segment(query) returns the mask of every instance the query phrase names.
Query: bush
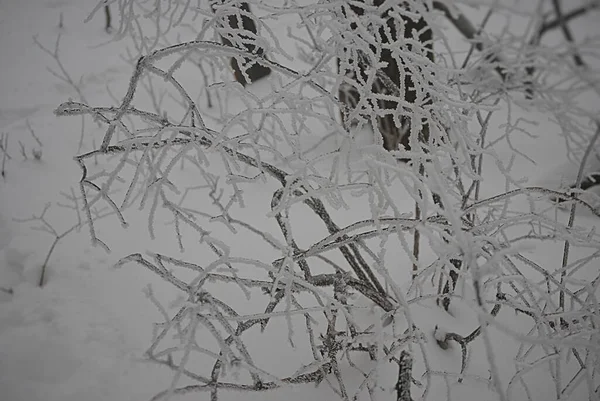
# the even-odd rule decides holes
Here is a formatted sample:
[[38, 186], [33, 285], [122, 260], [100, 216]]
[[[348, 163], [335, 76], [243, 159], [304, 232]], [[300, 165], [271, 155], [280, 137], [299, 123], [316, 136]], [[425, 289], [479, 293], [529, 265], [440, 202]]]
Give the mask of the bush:
[[[510, 173], [515, 162], [529, 157], [513, 144], [532, 129], [527, 114], [552, 116], [563, 133], [570, 157], [583, 161], [596, 155], [598, 130], [595, 112], [576, 102], [586, 95], [598, 100], [597, 75], [572, 60], [599, 51], [592, 40], [545, 44], [543, 35], [595, 10], [597, 1], [563, 14], [558, 2], [540, 2], [540, 11], [552, 12], [544, 21], [510, 6], [490, 8], [480, 32], [457, 9], [411, 0], [406, 8], [388, 2], [357, 13], [345, 2], [251, 2], [249, 12], [237, 1], [190, 4], [118, 0], [118, 36], [132, 39], [135, 68], [123, 99], [117, 106], [95, 107], [75, 101], [61, 104], [57, 115], [89, 115], [108, 127], [99, 148], [75, 157], [83, 173], [80, 185], [93, 241], [106, 247], [92, 219], [99, 205], [109, 205], [125, 225], [130, 207], [137, 204], [146, 215], [149, 236], [162, 238], [168, 222], [184, 258], [153, 252], [145, 256], [135, 250], [118, 264], [133, 262], [154, 271], [181, 294], [173, 313], [148, 294], [164, 315], [146, 357], [174, 371], [173, 385], [155, 398], [209, 391], [213, 400], [226, 391], [263, 392], [298, 384], [323, 382], [342, 399], [392, 399], [393, 388], [398, 400], [445, 398], [458, 389], [490, 399], [578, 399], [598, 397], [598, 259], [600, 243], [594, 230], [574, 226], [575, 207], [600, 212], [573, 193], [526, 185]], [[382, 39], [388, 17], [397, 22], [422, 17], [434, 32], [436, 61], [419, 52], [419, 44], [403, 37]], [[385, 150], [377, 121], [391, 113], [395, 124], [410, 132], [410, 149]], [[246, 68], [255, 63], [272, 69], [269, 78], [245, 88], [234, 80], [229, 66], [232, 58]], [[414, 84], [416, 98], [408, 103], [403, 96], [402, 79], [386, 76], [380, 55], [386, 47]], [[525, 24], [521, 34], [506, 28], [496, 37], [484, 35], [486, 21], [507, 24], [509, 14]], [[338, 93], [346, 84], [357, 89], [360, 101], [353, 109], [341, 103]], [[257, 35], [224, 23], [229, 18], [251, 18], [257, 26]], [[552, 198], [572, 206], [570, 218], [565, 221]], [[448, 20], [472, 41], [452, 48], [457, 38]], [[111, 167], [105, 173], [89, 161], [102, 156]], [[193, 32], [194, 40], [168, 42], [176, 34]], [[355, 71], [355, 75], [338, 74], [338, 65]], [[456, 357], [449, 364], [444, 354], [454, 348]], [[264, 348], [278, 346], [279, 359]], [[373, 90], [378, 79], [385, 91]], [[560, 245], [561, 252], [542, 254]]]

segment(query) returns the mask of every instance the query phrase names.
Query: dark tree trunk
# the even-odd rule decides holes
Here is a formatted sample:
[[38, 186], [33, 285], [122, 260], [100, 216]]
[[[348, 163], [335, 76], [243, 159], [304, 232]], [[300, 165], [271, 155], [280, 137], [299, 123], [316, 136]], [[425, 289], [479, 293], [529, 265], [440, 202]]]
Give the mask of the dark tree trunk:
[[[387, 9], [381, 16], [386, 19], [386, 24], [378, 29], [382, 44], [396, 43], [400, 37], [419, 41], [423, 45], [416, 49], [410, 44], [406, 45], [407, 50], [425, 54], [428, 59], [434, 62], [433, 47], [433, 32], [423, 18], [416, 20], [403, 15], [400, 19], [390, 15], [391, 9]], [[386, 150], [396, 150], [399, 144], [403, 145], [406, 150], [410, 150], [410, 114], [408, 110], [401, 111], [398, 117], [400, 124], [396, 124], [394, 117], [398, 112], [398, 102], [389, 100], [377, 100], [379, 109], [385, 110], [385, 115], [377, 117], [378, 128], [382, 135], [383, 145]], [[381, 70], [403, 93], [405, 102], [412, 103], [416, 101], [417, 94], [410, 70], [404, 66], [400, 65], [388, 47], [381, 50], [379, 62], [386, 62], [387, 66]], [[344, 52], [349, 53], [350, 64], [353, 68], [343, 70], [338, 59], [338, 72], [347, 76], [354, 81], [365, 82], [367, 77], [364, 71], [367, 66], [356, 59], [354, 49], [345, 48]], [[340, 86], [339, 97], [340, 101], [348, 106], [350, 110], [354, 109], [360, 100], [360, 96], [356, 87], [349, 84]], [[377, 77], [371, 89], [374, 94], [392, 94], [381, 79]], [[429, 126], [424, 121], [422, 131], [418, 134], [419, 141], [427, 141], [429, 136]], [[356, 14], [360, 16], [364, 15], [364, 9], [356, 5], [348, 7]], [[400, 68], [404, 68], [405, 76], [404, 82], [401, 82]], [[374, 6], [383, 5], [383, 0], [376, 0]]]
[[[255, 39], [257, 35], [257, 27], [255, 22], [250, 13], [250, 8], [248, 3], [243, 2], [238, 5], [242, 13], [227, 15], [225, 23], [232, 29], [236, 31], [242, 30], [237, 36], [240, 40], [234, 43], [229, 39], [221, 35], [222, 42], [226, 45], [242, 49], [248, 52], [261, 56], [264, 54], [264, 48], [255, 45]], [[244, 86], [248, 85], [248, 81], [244, 75], [243, 70], [249, 79], [250, 83], [269, 75], [271, 71], [270, 68], [254, 62], [248, 58], [244, 58], [243, 64], [240, 66], [236, 58], [231, 58], [231, 66], [234, 71], [235, 79]], [[213, 6], [214, 8], [221, 1], [214, 1]], [[250, 34], [244, 34], [245, 31]]]

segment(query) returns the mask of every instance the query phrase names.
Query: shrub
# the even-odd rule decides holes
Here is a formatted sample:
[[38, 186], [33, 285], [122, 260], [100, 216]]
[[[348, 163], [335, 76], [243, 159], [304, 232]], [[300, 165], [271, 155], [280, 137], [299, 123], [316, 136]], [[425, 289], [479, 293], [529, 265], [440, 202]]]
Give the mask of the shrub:
[[[94, 107], [78, 102], [64, 102], [56, 111], [58, 115], [89, 115], [108, 127], [99, 148], [75, 157], [83, 172], [80, 187], [93, 241], [106, 247], [91, 218], [101, 203], [111, 207], [124, 225], [131, 206], [136, 205], [146, 214], [149, 236], [162, 238], [169, 224], [184, 258], [152, 251], [147, 257], [135, 250], [118, 264], [137, 263], [159, 275], [182, 295], [173, 313], [148, 294], [164, 315], [146, 357], [174, 371], [172, 385], [154, 398], [161, 399], [193, 392], [209, 392], [213, 400], [226, 391], [264, 392], [302, 383], [324, 383], [342, 399], [390, 399], [395, 388], [397, 400], [445, 398], [463, 382], [475, 392], [482, 382], [501, 400], [598, 397], [598, 257], [600, 245], [596, 231], [574, 226], [575, 207], [598, 211], [574, 194], [528, 185], [511, 174], [513, 163], [529, 156], [513, 144], [532, 129], [527, 113], [550, 114], [563, 132], [569, 155], [580, 160], [594, 157], [598, 125], [594, 113], [573, 100], [590, 95], [598, 99], [596, 76], [572, 60], [585, 52], [598, 54], [593, 40], [546, 45], [542, 36], [598, 8], [597, 1], [563, 14], [559, 2], [539, 2], [539, 11], [553, 12], [544, 20], [499, 3], [488, 12], [480, 29], [475, 30], [465, 17], [439, 3], [408, 1], [408, 8], [392, 3], [365, 6], [361, 15], [345, 2], [250, 2], [252, 13], [235, 1], [204, 3], [118, 1], [118, 37], [130, 37], [134, 46], [134, 70], [122, 101], [114, 107]], [[414, 50], [419, 44], [401, 37], [383, 42], [384, 11], [397, 22], [422, 17], [434, 31], [436, 61]], [[411, 149], [384, 150], [377, 120], [391, 111], [398, 128], [408, 115]], [[229, 66], [232, 58], [244, 69], [256, 64], [272, 69], [268, 79], [245, 88], [234, 80]], [[402, 74], [410, 74], [416, 94], [413, 102], [404, 101], [401, 78], [387, 77], [379, 55], [390, 48]], [[496, 37], [484, 35], [486, 21], [502, 22], [511, 13], [528, 27], [519, 33], [506, 29]], [[462, 45], [467, 55], [450, 46], [444, 15], [473, 41]], [[359, 102], [351, 110], [339, 101], [339, 89], [349, 83], [359, 93]], [[257, 26], [256, 35], [223, 23], [228, 18], [251, 18]], [[573, 207], [565, 222], [550, 199], [562, 199]], [[89, 162], [95, 157], [105, 157], [111, 171], [101, 171]], [[176, 32], [192, 32], [194, 40], [168, 42]], [[455, 366], [444, 362], [444, 351], [457, 349]], [[280, 358], [271, 356], [268, 347], [279, 346]], [[547, 258], [540, 250], [562, 248]], [[244, 43], [263, 49], [264, 53], [252, 52]], [[387, 90], [372, 90], [377, 79]], [[499, 172], [506, 185], [497, 189]], [[538, 394], [531, 387], [553, 389]], [[380, 108], [381, 100], [397, 106]], [[340, 110], [350, 116], [341, 123]], [[418, 137], [426, 125], [429, 135]]]

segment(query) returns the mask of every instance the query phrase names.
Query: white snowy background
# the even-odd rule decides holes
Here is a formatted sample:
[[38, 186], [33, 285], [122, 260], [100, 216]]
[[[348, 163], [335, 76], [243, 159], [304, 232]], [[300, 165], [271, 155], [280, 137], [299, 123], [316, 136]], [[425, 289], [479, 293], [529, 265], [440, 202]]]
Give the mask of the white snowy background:
[[[128, 253], [160, 249], [169, 254], [178, 254], [176, 241], [149, 240], [144, 224], [133, 225], [138, 230], [121, 228], [114, 222], [99, 222], [111, 250], [110, 254], [91, 246], [87, 228], [71, 232], [58, 242], [48, 262], [45, 285], [39, 288], [40, 270], [54, 239], [51, 235], [34, 229], [39, 223], [16, 221], [38, 215], [50, 204], [45, 216], [60, 235], [78, 223], [74, 211], [59, 205], [77, 184], [80, 173], [72, 158], [78, 151], [80, 120], [76, 118], [58, 118], [52, 113], [59, 103], [78, 96], [71, 87], [53, 77], [46, 67], [57, 69], [54, 60], [34, 43], [34, 37], [48, 49], [53, 49], [57, 36], [61, 32], [60, 59], [71, 76], [80, 81], [80, 89], [90, 103], [97, 105], [111, 103], [107, 88], [119, 99], [123, 96], [132, 68], [118, 56], [125, 51], [126, 41], [110, 42], [110, 36], [103, 29], [103, 16], [100, 12], [88, 23], [82, 22], [96, 4], [95, 0], [0, 0], [0, 132], [8, 134], [11, 159], [6, 162], [6, 177], [0, 180], [0, 285], [4, 290], [0, 291], [0, 401], [56, 401], [147, 400], [169, 386], [172, 374], [169, 370], [143, 361], [143, 354], [152, 339], [152, 323], [161, 321], [160, 314], [143, 293], [150, 283], [158, 298], [167, 304], [175, 298], [169, 286], [141, 267], [131, 264], [115, 270], [114, 263]], [[523, 116], [537, 123], [531, 130], [535, 137], [521, 136], [514, 145], [534, 160], [535, 164], [518, 157], [512, 175], [526, 178], [533, 184], [554, 188], [573, 181], [579, 165], [567, 160], [564, 143], [555, 124], [541, 114]], [[256, 394], [221, 393], [222, 399], [332, 400], [336, 397], [324, 386], [301, 385], [287, 390]], [[447, 329], [460, 331], [469, 317], [452, 317], [435, 308], [424, 308], [420, 318], [423, 322], [443, 323]], [[286, 339], [262, 342], [271, 367], [280, 366], [285, 372]], [[453, 388], [454, 396], [466, 400], [494, 400], [497, 396], [484, 386], [477, 388]], [[546, 242], [532, 249], [538, 260], [559, 263], [562, 247]], [[484, 183], [485, 194], [500, 193], [506, 184], [499, 173], [491, 171]], [[594, 18], [582, 18], [574, 25], [577, 35], [598, 34], [600, 26]], [[452, 352], [439, 351], [438, 362], [443, 366], [459, 366], [460, 353], [456, 346]], [[85, 127], [85, 139], [99, 141], [103, 134], [102, 128], [88, 120]], [[585, 212], [578, 215], [576, 223], [588, 228], [600, 226], [597, 218]], [[546, 381], [534, 388], [536, 400], [542, 400], [554, 390]], [[446, 400], [446, 386], [440, 381], [430, 399]], [[510, 359], [498, 359], [506, 381], [513, 369]], [[493, 345], [500, 355], [504, 347], [515, 348], [512, 341], [499, 341]], [[309, 236], [311, 226], [296, 227], [298, 237]], [[510, 157], [511, 151], [501, 145], [496, 149], [501, 158]], [[259, 92], [268, 90], [267, 83], [258, 82], [251, 89]], [[209, 393], [199, 393], [183, 399], [205, 400]], [[20, 156], [19, 140], [29, 154], [27, 161]], [[285, 26], [276, 26], [282, 41], [286, 40]], [[35, 160], [31, 154], [33, 149], [42, 151], [41, 160]], [[41, 141], [41, 147], [31, 135], [27, 123]], [[496, 121], [491, 134], [502, 132]], [[471, 362], [477, 364], [482, 357], [474, 355]], [[559, 210], [558, 218], [564, 219], [567, 214]], [[58, 27], [61, 13], [64, 27]], [[479, 12], [472, 11], [469, 15], [477, 17]]]

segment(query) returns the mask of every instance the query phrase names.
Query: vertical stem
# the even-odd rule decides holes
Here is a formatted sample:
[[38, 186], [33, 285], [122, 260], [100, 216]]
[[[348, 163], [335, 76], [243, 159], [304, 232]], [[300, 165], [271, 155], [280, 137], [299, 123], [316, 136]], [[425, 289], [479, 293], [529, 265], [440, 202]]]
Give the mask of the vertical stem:
[[105, 23], [105, 28], [106, 32], [110, 32], [112, 28], [111, 19], [111, 14], [110, 9], [108, 5], [105, 5], [104, 7], [105, 17], [106, 25]]
[[[415, 262], [413, 262], [412, 271], [412, 278], [414, 279], [417, 275], [418, 270], [418, 266], [417, 261], [419, 260], [420, 246], [420, 231], [415, 227], [414, 233], [413, 250], [413, 254]], [[418, 220], [421, 218], [420, 206], [419, 208], [418, 202], [415, 202], [415, 219]]]
[[410, 391], [412, 366], [413, 360], [411, 355], [407, 351], [403, 350], [400, 355], [398, 364], [399, 366], [399, 372], [397, 381], [396, 386], [397, 396], [396, 401], [413, 401]]
[[[560, 23], [560, 27], [566, 40], [572, 45], [574, 44], [574, 38], [565, 18], [563, 16], [560, 0], [553, 0], [553, 5], [556, 13], [557, 19]], [[585, 64], [580, 54], [575, 51], [573, 57], [574, 61], [577, 66], [582, 66]]]
[[[413, 280], [417, 275], [419, 255], [420, 251], [420, 231], [415, 227], [414, 233], [413, 248], [413, 252], [414, 260], [412, 268], [412, 276]], [[415, 200], [415, 220], [419, 220], [421, 217], [421, 212], [418, 200]], [[421, 163], [419, 167], [419, 174], [422, 178], [424, 175], [424, 165]], [[418, 197], [422, 200], [422, 192], [418, 189]]]
[[9, 157], [7, 151], [8, 153], [8, 138], [9, 134], [7, 133], [3, 133], [0, 137], [0, 147], [3, 151], [3, 158], [1, 172], [2, 177], [4, 178], [6, 177], [5, 166], [7, 158]]
[[[576, 183], [574, 187], [576, 189], [580, 188], [583, 176], [583, 172], [587, 162], [587, 160], [596, 141], [600, 135], [600, 122], [596, 121], [597, 128], [595, 134], [588, 145], [579, 167]], [[568, 261], [570, 246], [570, 241], [566, 239], [563, 253], [561, 278], [560, 282], [562, 287], [564, 284], [564, 279], [566, 275], [566, 268]], [[571, 207], [569, 219], [567, 227], [569, 229], [573, 227], [577, 203], [573, 203]], [[564, 292], [561, 288], [559, 295], [559, 306], [562, 312], [564, 312]]]

